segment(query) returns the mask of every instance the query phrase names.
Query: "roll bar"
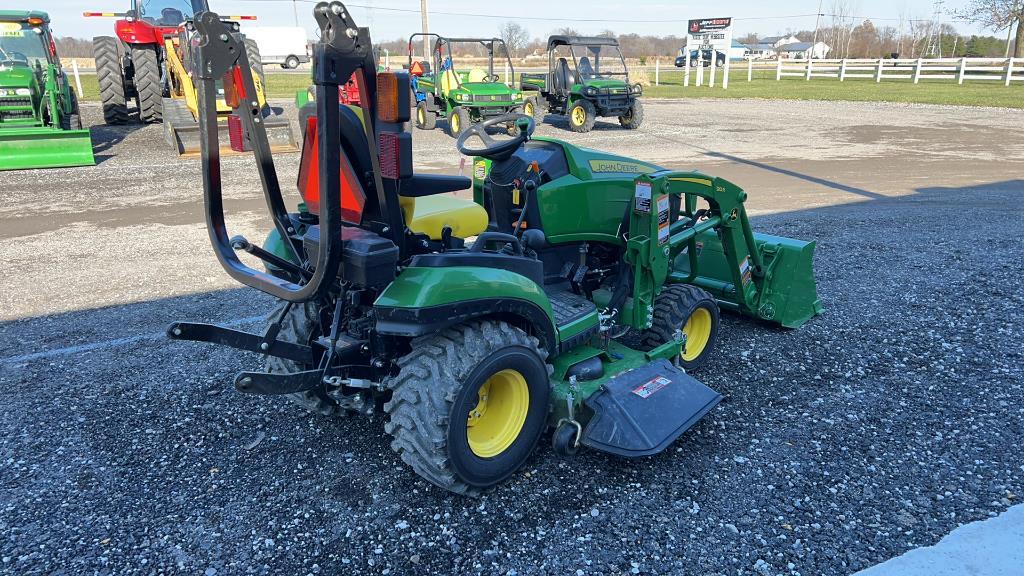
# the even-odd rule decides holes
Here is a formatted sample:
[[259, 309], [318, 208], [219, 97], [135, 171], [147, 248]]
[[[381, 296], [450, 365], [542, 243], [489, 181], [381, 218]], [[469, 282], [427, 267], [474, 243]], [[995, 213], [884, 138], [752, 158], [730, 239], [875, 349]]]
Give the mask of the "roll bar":
[[[320, 2], [314, 9], [314, 16], [321, 29], [321, 41], [314, 46], [314, 65], [319, 131], [319, 182], [321, 203], [320, 244], [314, 271], [306, 283], [297, 284], [245, 265], [237, 256], [225, 223], [217, 111], [217, 79], [224, 79], [226, 97], [231, 100], [230, 91], [236, 92], [237, 100], [231, 102], [250, 140], [271, 218], [295, 262], [302, 262], [294, 228], [286, 208], [263, 123], [264, 111], [257, 101], [255, 85], [242, 40], [223, 23], [218, 15], [204, 9], [204, 0], [193, 0], [197, 45], [193, 52], [199, 109], [206, 222], [210, 239], [218, 259], [230, 276], [239, 282], [290, 302], [299, 303], [325, 296], [335, 285], [341, 268], [342, 244], [341, 239], [342, 222], [340, 180], [341, 158], [338, 98], [339, 85], [361, 68], [374, 71], [369, 31], [356, 25], [342, 2]], [[370, 146], [376, 182], [374, 186], [384, 210], [377, 147]], [[365, 98], [364, 107], [369, 118], [374, 118], [375, 98]], [[364, 74], [364, 87], [371, 83], [369, 94], [375, 93], [376, 79], [373, 74]], [[366, 123], [368, 142], [375, 142], [371, 121]]]

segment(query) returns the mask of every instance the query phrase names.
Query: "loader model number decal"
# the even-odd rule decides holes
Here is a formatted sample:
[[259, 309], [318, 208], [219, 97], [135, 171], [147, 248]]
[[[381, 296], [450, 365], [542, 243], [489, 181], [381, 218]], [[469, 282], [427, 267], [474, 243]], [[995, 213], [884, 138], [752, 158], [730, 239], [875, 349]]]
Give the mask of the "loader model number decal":
[[669, 217], [669, 206], [670, 204], [668, 195], [663, 195], [657, 200], [658, 216], [658, 245], [666, 243], [669, 239], [670, 226]]
[[751, 282], [752, 278], [750, 266], [749, 261], [749, 255], [740, 262], [739, 270], [741, 277], [742, 284], [745, 286]]
[[477, 161], [474, 166], [474, 175], [477, 180], [482, 180], [485, 178], [487, 171], [487, 167], [485, 161]]
[[652, 185], [648, 182], [637, 182], [635, 190], [635, 211], [639, 213], [648, 213], [651, 211], [652, 191]]
[[662, 376], [659, 376], [652, 379], [640, 386], [632, 390], [632, 393], [644, 399], [648, 398], [671, 383], [671, 380]]

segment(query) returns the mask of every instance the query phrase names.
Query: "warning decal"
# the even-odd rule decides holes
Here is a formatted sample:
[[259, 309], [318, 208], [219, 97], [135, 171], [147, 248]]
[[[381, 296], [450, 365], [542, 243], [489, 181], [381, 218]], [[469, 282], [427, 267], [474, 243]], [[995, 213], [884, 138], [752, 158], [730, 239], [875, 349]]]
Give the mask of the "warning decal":
[[658, 214], [658, 245], [663, 244], [668, 241], [670, 229], [669, 214], [669, 197], [666, 195], [660, 197], [657, 202]]
[[632, 393], [645, 399], [649, 397], [666, 386], [671, 383], [671, 380], [662, 376], [659, 376], [650, 380], [644, 384], [632, 390]]
[[637, 182], [635, 189], [635, 211], [645, 213], [649, 213], [651, 210], [652, 186], [650, 182]]
[[742, 283], [744, 286], [751, 282], [751, 271], [749, 263], [749, 255], [741, 261], [739, 268]]

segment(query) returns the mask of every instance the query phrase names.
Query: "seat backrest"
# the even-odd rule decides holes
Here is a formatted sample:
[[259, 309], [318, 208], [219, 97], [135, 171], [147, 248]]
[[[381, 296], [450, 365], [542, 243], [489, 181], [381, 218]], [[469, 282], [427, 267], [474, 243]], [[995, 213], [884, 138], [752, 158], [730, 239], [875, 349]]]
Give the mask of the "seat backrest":
[[586, 56], [580, 57], [578, 69], [580, 75], [585, 79], [589, 79], [595, 75], [595, 71], [591, 63], [589, 58]]
[[474, 68], [470, 70], [467, 78], [467, 82], [473, 83], [478, 82], [484, 82], [487, 77], [487, 71], [482, 68]]
[[566, 58], [559, 58], [556, 64], [553, 81], [556, 91], [568, 92], [573, 84], [572, 79], [572, 74], [569, 68]]
[[450, 90], [457, 88], [459, 84], [458, 79], [454, 71], [448, 69], [441, 74], [440, 81], [440, 91], [442, 95], [447, 95]]

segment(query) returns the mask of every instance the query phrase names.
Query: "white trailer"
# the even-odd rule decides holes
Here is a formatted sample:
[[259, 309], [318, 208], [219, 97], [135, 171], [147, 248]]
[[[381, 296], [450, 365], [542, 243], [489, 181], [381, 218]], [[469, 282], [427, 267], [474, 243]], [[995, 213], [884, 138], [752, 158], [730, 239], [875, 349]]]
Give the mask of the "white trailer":
[[283, 68], [295, 68], [302, 64], [310, 61], [309, 45], [306, 30], [300, 27], [253, 26], [242, 29], [245, 36], [256, 41], [264, 64], [279, 64]]

